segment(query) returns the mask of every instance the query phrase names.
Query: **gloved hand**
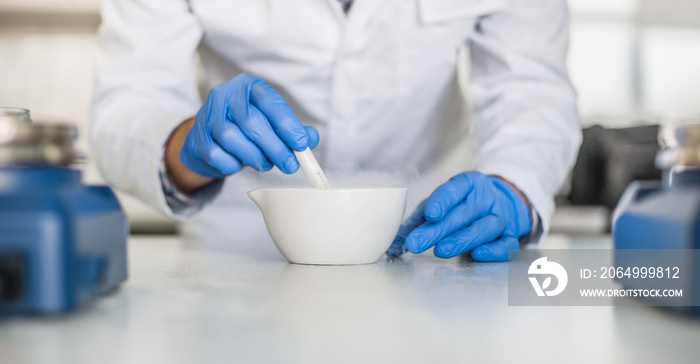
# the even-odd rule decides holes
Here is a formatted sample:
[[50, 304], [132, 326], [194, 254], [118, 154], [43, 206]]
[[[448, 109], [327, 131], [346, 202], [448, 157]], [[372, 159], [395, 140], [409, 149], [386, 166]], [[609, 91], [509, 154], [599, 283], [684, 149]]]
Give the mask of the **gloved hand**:
[[318, 144], [319, 134], [313, 127], [303, 126], [279, 93], [261, 79], [248, 74], [240, 74], [234, 78], [212, 89], [206, 101], [196, 115], [194, 124], [186, 137], [180, 153], [180, 159], [185, 166], [202, 176], [214, 178], [221, 178], [234, 173], [247, 165], [261, 172], [269, 170], [276, 165], [283, 172], [289, 174], [296, 172], [299, 166], [292, 150], [302, 151], [308, 147], [313, 148]]
[[471, 251], [472, 258], [478, 261], [507, 261], [515, 255], [509, 249], [519, 250], [518, 238], [530, 232], [531, 228], [530, 212], [527, 205], [514, 189], [497, 177], [486, 176], [479, 172], [472, 171], [458, 174], [436, 189], [429, 198], [423, 201], [401, 227], [387, 254], [391, 256], [398, 256], [407, 251], [418, 254], [434, 246], [434, 253], [437, 257], [449, 258]]

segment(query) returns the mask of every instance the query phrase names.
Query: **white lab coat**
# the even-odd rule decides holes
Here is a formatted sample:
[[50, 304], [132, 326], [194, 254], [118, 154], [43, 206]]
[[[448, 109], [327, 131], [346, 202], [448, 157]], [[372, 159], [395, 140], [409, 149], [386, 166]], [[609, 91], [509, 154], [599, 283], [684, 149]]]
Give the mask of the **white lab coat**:
[[[431, 165], [467, 135], [468, 128], [474, 156], [471, 168], [508, 179], [526, 194], [548, 228], [554, 198], [575, 158], [580, 139], [574, 90], [568, 79], [565, 63], [568, 33], [568, 12], [565, 0], [355, 0], [347, 17], [336, 0], [104, 0], [98, 61], [99, 73], [88, 133], [93, 155], [105, 179], [119, 189], [131, 193], [163, 212], [177, 218], [165, 202], [158, 173], [165, 143], [173, 128], [196, 113], [201, 105], [196, 79], [197, 52], [204, 67], [207, 90], [243, 72], [261, 77], [279, 91], [304, 123], [318, 128], [322, 140], [315, 153], [324, 167], [331, 170], [353, 163], [361, 169], [378, 170], [397, 165], [427, 173]], [[248, 168], [228, 178], [220, 195], [193, 217], [184, 232], [201, 240], [205, 232], [225, 246], [266, 237], [260, 214], [245, 193], [264, 183], [265, 175]], [[473, 100], [470, 129], [466, 125], [456, 74], [459, 50], [466, 45], [470, 50], [470, 90]]]

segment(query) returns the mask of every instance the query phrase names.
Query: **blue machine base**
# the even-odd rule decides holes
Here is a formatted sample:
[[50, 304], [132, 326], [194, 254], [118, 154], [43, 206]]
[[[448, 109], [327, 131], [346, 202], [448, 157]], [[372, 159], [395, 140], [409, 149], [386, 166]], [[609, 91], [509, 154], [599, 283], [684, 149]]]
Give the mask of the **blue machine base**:
[[[629, 255], [619, 251], [623, 249], [700, 249], [700, 185], [690, 183], [677, 185], [670, 188], [663, 188], [661, 183], [645, 182], [634, 182], [627, 189], [621, 198], [614, 214], [613, 223], [613, 235], [616, 252], [615, 257], [615, 266], [657, 267], [663, 259], [651, 254]], [[684, 272], [683, 296], [688, 295], [690, 306], [674, 307], [677, 309], [695, 311], [700, 310], [700, 265], [698, 261], [698, 251], [688, 251], [686, 264], [690, 271]], [[641, 281], [622, 277], [618, 280], [625, 288], [640, 289]], [[655, 299], [655, 304], [664, 306], [664, 298]], [[635, 256], [638, 261], [630, 262], [626, 257]], [[667, 298], [669, 304], [673, 298]]]
[[0, 168], [0, 314], [36, 313], [47, 314], [69, 311], [89, 301], [99, 295], [112, 291], [127, 279], [127, 254], [128, 222], [112, 190], [105, 186], [82, 186], [80, 171], [64, 168]]

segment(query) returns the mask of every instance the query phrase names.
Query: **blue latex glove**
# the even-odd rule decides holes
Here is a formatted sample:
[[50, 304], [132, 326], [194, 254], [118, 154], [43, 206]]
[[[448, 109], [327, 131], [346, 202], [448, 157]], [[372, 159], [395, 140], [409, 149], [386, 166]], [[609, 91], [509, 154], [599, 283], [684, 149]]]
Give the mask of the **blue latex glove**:
[[472, 258], [478, 261], [507, 261], [515, 255], [512, 250], [519, 249], [518, 237], [528, 234], [531, 229], [530, 213], [528, 207], [515, 190], [498, 178], [485, 175], [479, 172], [471, 171], [457, 175], [436, 189], [429, 198], [423, 201], [401, 227], [387, 254], [391, 256], [398, 256], [407, 251], [418, 254], [434, 246], [434, 253], [437, 257], [449, 258], [471, 251]]
[[194, 125], [186, 137], [180, 156], [181, 161], [191, 170], [205, 177], [221, 178], [236, 172], [245, 166], [250, 166], [261, 172], [269, 170], [276, 165], [283, 172], [289, 174], [296, 172], [299, 166], [292, 150], [302, 151], [308, 147], [313, 148], [318, 144], [319, 134], [313, 127], [303, 126], [279, 93], [261, 79], [248, 74], [240, 74], [234, 78], [212, 89], [206, 101], [196, 115]]

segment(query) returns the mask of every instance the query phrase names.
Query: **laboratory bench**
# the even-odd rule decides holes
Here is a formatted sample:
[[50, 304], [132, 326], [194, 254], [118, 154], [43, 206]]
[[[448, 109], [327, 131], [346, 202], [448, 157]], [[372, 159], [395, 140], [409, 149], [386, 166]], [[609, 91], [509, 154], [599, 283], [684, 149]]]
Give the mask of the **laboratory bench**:
[[[508, 305], [507, 263], [478, 263], [465, 258], [444, 260], [427, 253], [392, 260], [384, 257], [378, 264], [355, 266], [311, 266], [288, 264], [276, 250], [264, 249], [243, 254], [220, 247], [210, 247], [173, 236], [133, 236], [129, 242], [129, 280], [114, 292], [73, 313], [50, 317], [0, 318], [0, 364], [47, 363], [349, 363], [507, 363], [697, 363], [700, 359], [700, 319], [651, 307], [622, 306], [584, 307], [525, 307]], [[611, 246], [610, 237], [579, 238], [552, 235], [543, 242], [541, 248], [606, 248]]]

